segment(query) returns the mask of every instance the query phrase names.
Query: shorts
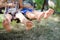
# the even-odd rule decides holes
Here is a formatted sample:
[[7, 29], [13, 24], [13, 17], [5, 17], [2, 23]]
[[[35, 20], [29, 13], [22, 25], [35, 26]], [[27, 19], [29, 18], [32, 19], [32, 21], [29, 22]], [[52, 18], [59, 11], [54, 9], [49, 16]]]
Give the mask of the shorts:
[[26, 12], [32, 12], [34, 10], [30, 8], [23, 8], [21, 11], [22, 14], [26, 15]]
[[10, 13], [13, 15], [15, 13], [17, 9], [15, 8], [6, 8], [5, 10], [5, 14]]

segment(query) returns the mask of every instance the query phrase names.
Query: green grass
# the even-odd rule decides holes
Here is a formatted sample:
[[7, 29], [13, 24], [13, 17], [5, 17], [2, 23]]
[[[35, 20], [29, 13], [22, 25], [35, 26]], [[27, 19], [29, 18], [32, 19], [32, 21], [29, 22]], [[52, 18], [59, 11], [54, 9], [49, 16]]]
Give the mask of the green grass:
[[2, 25], [3, 18], [3, 14], [0, 14], [0, 28], [3, 28]]
[[3, 28], [2, 25], [1, 21], [0, 24], [0, 28]]

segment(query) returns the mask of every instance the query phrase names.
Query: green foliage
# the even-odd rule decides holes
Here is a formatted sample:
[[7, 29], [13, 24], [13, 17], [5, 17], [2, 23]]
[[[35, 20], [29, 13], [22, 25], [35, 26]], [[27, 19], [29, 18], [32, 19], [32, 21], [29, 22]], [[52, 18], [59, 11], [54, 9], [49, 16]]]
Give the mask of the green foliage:
[[[44, 0], [35, 0], [36, 6], [37, 4], [36, 9], [41, 9], [43, 4]], [[53, 1], [56, 5], [56, 7], [54, 8], [56, 11], [60, 11], [60, 0], [53, 0]]]
[[60, 0], [56, 0], [56, 10], [59, 11], [60, 11]]
[[3, 20], [3, 16], [4, 18], [3, 14], [0, 14], [0, 22], [4, 21]]
[[3, 18], [3, 14], [0, 14], [0, 28], [3, 28], [2, 25]]
[[35, 0], [37, 7], [35, 8], [40, 9], [41, 9], [43, 4], [44, 0]]

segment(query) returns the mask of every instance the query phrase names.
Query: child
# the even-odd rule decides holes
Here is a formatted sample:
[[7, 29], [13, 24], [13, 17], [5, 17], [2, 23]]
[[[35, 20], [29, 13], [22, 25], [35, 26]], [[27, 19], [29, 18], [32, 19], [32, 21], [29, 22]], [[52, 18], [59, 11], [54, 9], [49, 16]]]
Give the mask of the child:
[[[3, 26], [9, 33], [12, 29], [12, 28], [10, 24], [11, 23], [11, 19], [18, 18], [21, 22], [22, 23], [26, 25], [26, 30], [27, 30], [31, 29], [32, 25], [32, 22], [25, 18], [23, 14], [22, 13], [17, 11], [18, 9], [17, 1], [13, 0], [8, 0], [6, 1], [5, 14], [5, 18], [3, 22]], [[15, 15], [15, 16], [14, 17], [14, 15]]]
[[46, 11], [44, 12], [39, 12], [36, 10], [34, 10], [34, 8], [30, 1], [31, 0], [21, 0], [22, 2], [20, 3], [23, 3], [19, 5], [22, 5], [23, 9], [21, 11], [25, 16], [26, 14], [26, 18], [27, 17], [30, 19], [35, 19], [39, 21], [40, 21], [42, 17], [47, 18], [52, 14], [53, 14], [54, 10], [50, 8]]

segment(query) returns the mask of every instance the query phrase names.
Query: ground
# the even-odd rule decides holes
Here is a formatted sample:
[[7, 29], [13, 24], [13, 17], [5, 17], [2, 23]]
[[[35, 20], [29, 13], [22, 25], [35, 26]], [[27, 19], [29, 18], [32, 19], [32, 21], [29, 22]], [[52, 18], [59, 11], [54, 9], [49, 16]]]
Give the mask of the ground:
[[[32, 29], [28, 31], [25, 30], [24, 28], [25, 28], [23, 24], [20, 23], [15, 25], [14, 24], [16, 22], [12, 22], [12, 25], [14, 25], [14, 26], [15, 32], [14, 30], [10, 33], [7, 32], [3, 29], [4, 30], [0, 29], [0, 40], [60, 40], [60, 14], [55, 14], [53, 15], [47, 19], [44, 19], [44, 17], [40, 23], [35, 20], [33, 21], [34, 25]], [[1, 26], [1, 28], [2, 28], [2, 27]]]

